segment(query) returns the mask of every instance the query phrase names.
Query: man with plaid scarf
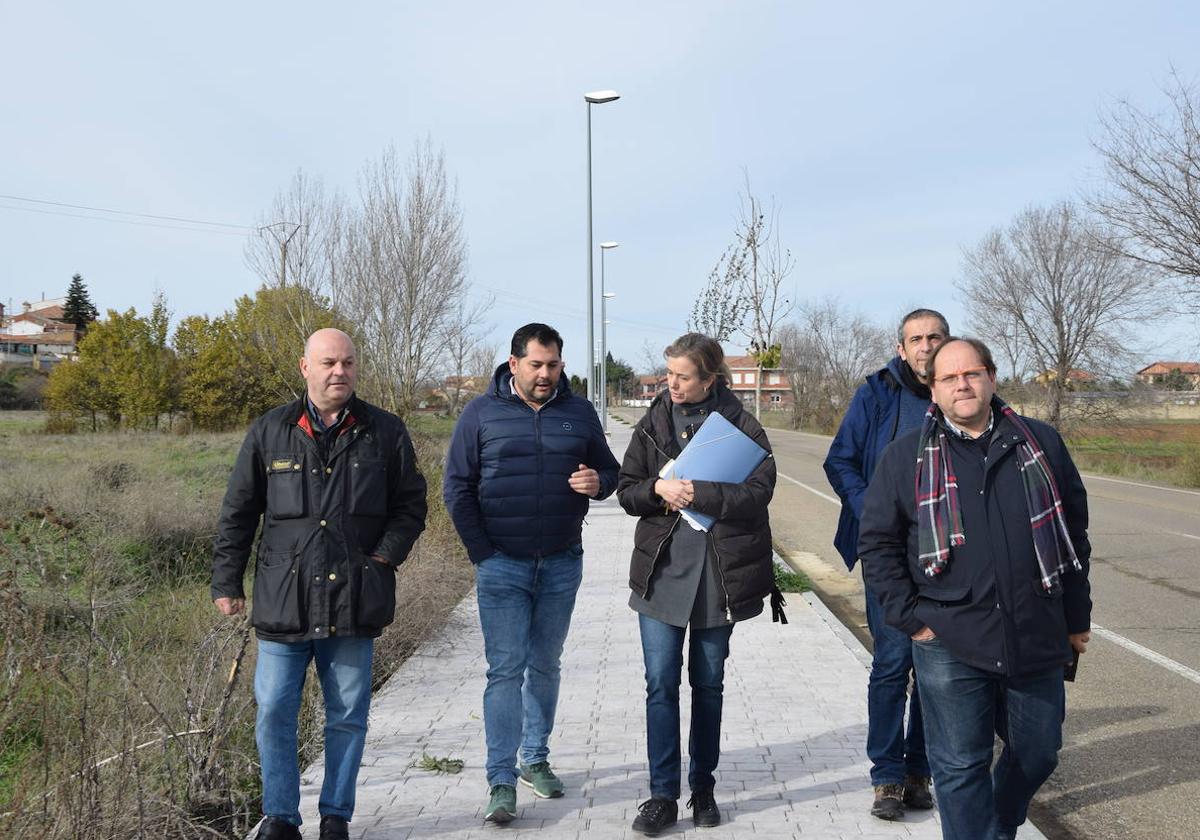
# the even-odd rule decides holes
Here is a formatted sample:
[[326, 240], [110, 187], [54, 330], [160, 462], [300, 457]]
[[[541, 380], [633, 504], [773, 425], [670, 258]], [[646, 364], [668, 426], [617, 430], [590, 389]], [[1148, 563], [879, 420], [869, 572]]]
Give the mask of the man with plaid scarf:
[[[1034, 794], [1056, 767], [1065, 710], [1064, 671], [1088, 645], [1091, 613], [1086, 491], [1060, 435], [1049, 425], [1016, 414], [995, 395], [996, 366], [986, 345], [976, 339], [948, 338], [929, 358], [929, 373], [933, 402], [921, 428], [898, 437], [883, 454], [864, 499], [858, 552], [868, 581], [878, 594], [888, 623], [912, 637], [914, 666], [922, 700], [926, 738], [944, 839], [1014, 838]], [[992, 770], [994, 732], [1005, 746]]]

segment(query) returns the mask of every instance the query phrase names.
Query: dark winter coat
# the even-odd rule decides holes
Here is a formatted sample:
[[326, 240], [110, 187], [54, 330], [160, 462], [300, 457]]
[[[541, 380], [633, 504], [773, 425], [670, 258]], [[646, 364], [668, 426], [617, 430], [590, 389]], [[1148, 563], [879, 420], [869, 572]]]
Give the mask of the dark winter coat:
[[211, 597], [245, 597], [242, 581], [261, 516], [262, 529], [257, 548], [251, 620], [260, 638], [287, 642], [342, 636], [376, 637], [393, 620], [395, 607], [395, 570], [406, 558], [424, 526], [427, 511], [425, 478], [419, 472], [409, 434], [400, 418], [353, 397], [326, 456], [314, 438], [304, 398], [273, 410], [253, 422], [235, 462], [221, 510], [214, 547]]
[[1032, 674], [1065, 663], [1072, 655], [1067, 635], [1090, 629], [1089, 543], [1086, 491], [1062, 439], [1051, 426], [1023, 417], [1045, 452], [1060, 492], [1071, 540], [1084, 571], [1064, 572], [1058, 592], [1044, 590], [1033, 544], [1028, 508], [1015, 446], [1022, 438], [1014, 425], [999, 415], [985, 453], [980, 443], [947, 434], [962, 510], [965, 544], [952, 547], [946, 569], [935, 577], [927, 577], [918, 566], [918, 533], [915, 518], [916, 452], [920, 430], [902, 435], [885, 450], [865, 496], [858, 551], [869, 584], [881, 600], [887, 623], [912, 636], [928, 625], [954, 657], [979, 669], [1007, 675]]
[[[708, 535], [709, 547], [713, 550], [726, 603], [727, 616], [754, 601], [760, 602], [774, 589], [773, 554], [768, 509], [777, 476], [774, 458], [768, 456], [742, 484], [695, 481], [692, 509], [717, 519]], [[666, 554], [668, 542], [677, 527], [685, 527], [678, 512], [667, 512], [663, 501], [653, 488], [665, 463], [682, 453], [673, 433], [669, 393], [660, 392], [637, 425], [621, 466], [617, 493], [621, 505], [628, 513], [638, 516], [630, 570], [630, 588], [640, 596], [645, 598], [657, 561]], [[762, 427], [728, 388], [718, 384], [716, 411], [770, 453], [772, 448]]]
[[884, 368], [866, 378], [856, 391], [829, 449], [823, 466], [830, 484], [843, 503], [833, 544], [850, 570], [855, 566], [863, 498], [880, 456], [889, 443], [907, 430], [919, 427], [930, 402], [927, 390], [919, 395], [907, 386], [900, 366], [907, 364], [896, 355]]
[[472, 562], [477, 563], [500, 551], [509, 556], [536, 558], [560, 552], [581, 543], [582, 520], [589, 510], [589, 498], [570, 488], [568, 479], [582, 463], [599, 472], [600, 488], [595, 500], [607, 498], [616, 488], [618, 464], [609, 447], [594, 408], [587, 400], [572, 393], [565, 377], [561, 378], [555, 395], [536, 412], [512, 391], [512, 375], [507, 364], [498, 367], [488, 393], [471, 401], [460, 416], [448, 450], [443, 489], [444, 501]]

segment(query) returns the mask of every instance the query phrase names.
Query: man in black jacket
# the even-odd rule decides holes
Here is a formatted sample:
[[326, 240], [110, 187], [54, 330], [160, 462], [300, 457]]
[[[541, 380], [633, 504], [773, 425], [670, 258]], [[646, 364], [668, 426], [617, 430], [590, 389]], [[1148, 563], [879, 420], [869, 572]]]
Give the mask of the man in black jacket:
[[[921, 429], [901, 436], [886, 449], [866, 493], [858, 549], [869, 582], [880, 596], [887, 622], [910, 636], [925, 721], [927, 752], [931, 764], [945, 839], [1014, 838], [1032, 797], [1056, 766], [1065, 706], [1064, 666], [1087, 647], [1090, 625], [1086, 490], [1059, 434], [1048, 425], [1016, 414], [994, 395], [996, 367], [987, 346], [974, 339], [949, 338], [930, 356], [929, 371], [934, 402]], [[999, 732], [1005, 747], [991, 774], [994, 732]]]
[[518, 779], [540, 798], [562, 797], [564, 788], [549, 764], [548, 739], [553, 727], [559, 690], [560, 660], [582, 576], [582, 524], [591, 500], [605, 499], [616, 487], [618, 465], [609, 448], [595, 411], [589, 402], [571, 392], [563, 375], [562, 340], [556, 329], [533, 322], [518, 329], [512, 339], [510, 360], [496, 370], [488, 393], [470, 402], [459, 417], [448, 452], [443, 485], [446, 507], [476, 569], [476, 588], [488, 670], [483, 702], [489, 794], [484, 820], [506, 824], [516, 815], [516, 784]]
[[425, 481], [417, 467], [411, 440], [401, 419], [355, 397], [356, 359], [352, 339], [340, 330], [323, 329], [309, 337], [299, 368], [307, 384], [305, 397], [260, 416], [249, 430], [235, 464], [221, 510], [215, 543], [211, 593], [217, 607], [224, 615], [238, 615], [246, 608], [242, 580], [261, 517], [262, 529], [257, 548], [251, 618], [259, 640], [254, 692], [258, 706], [256, 733], [262, 772], [264, 818], [257, 836], [261, 840], [294, 840], [300, 836], [297, 718], [308, 663], [314, 659], [325, 699], [325, 778], [319, 802], [321, 840], [343, 840], [353, 814], [356, 779], [364, 746], [370, 697], [373, 641], [395, 617], [395, 569], [405, 560], [424, 526], [427, 509]]

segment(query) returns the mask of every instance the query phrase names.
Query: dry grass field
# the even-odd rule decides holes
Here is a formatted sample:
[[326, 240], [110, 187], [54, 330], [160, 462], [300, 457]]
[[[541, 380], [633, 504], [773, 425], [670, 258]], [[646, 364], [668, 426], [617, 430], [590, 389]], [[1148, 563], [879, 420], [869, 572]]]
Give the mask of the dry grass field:
[[[219, 617], [208, 598], [208, 574], [215, 517], [242, 434], [101, 433], [62, 436], [42, 434], [42, 417], [28, 412], [0, 412], [0, 657], [5, 674], [0, 686], [0, 836], [95, 839], [143, 836], [238, 837], [257, 819], [257, 756], [253, 741], [252, 673], [255, 647], [245, 621]], [[416, 417], [413, 434], [431, 490], [429, 527], [398, 577], [398, 620], [377, 643], [377, 685], [431, 632], [435, 632], [470, 585], [473, 574], [440, 502], [440, 464], [450, 423]], [[311, 754], [320, 735], [319, 691], [310, 679], [303, 713], [302, 742]]]

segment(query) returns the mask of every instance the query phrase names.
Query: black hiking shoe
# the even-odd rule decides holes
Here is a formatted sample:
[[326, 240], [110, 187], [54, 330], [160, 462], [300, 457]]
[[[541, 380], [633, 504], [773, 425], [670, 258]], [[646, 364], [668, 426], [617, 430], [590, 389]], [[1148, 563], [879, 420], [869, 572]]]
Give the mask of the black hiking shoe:
[[922, 810], [932, 809], [934, 804], [932, 794], [930, 789], [931, 781], [930, 777], [923, 777], [910, 775], [905, 778], [904, 786], [903, 803], [907, 808]]
[[656, 836], [664, 829], [676, 823], [678, 807], [676, 800], [653, 798], [639, 805], [639, 814], [635, 819], [632, 825], [633, 830], [648, 836]]
[[706, 828], [719, 826], [723, 818], [715, 801], [714, 792], [710, 789], [701, 791], [694, 791], [687, 804], [692, 810], [694, 823], [696, 827]]
[[268, 816], [264, 818], [256, 835], [256, 840], [302, 840], [302, 836], [298, 827], [281, 818]]
[[320, 826], [319, 840], [349, 840], [348, 825], [347, 821], [342, 817], [334, 815], [326, 815], [321, 817]]

